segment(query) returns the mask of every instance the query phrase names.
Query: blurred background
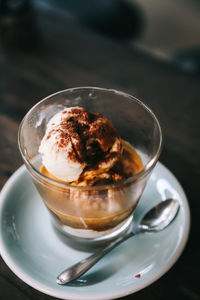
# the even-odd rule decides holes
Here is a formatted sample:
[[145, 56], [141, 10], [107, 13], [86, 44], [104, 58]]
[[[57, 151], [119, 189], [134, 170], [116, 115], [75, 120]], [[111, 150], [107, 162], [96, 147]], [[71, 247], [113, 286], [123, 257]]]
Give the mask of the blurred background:
[[[59, 0], [0, 0], [0, 31], [1, 39], [7, 42], [26, 43], [25, 39], [26, 35], [32, 34], [32, 43], [35, 43], [34, 28], [38, 10], [50, 11], [59, 14], [60, 18], [64, 18], [69, 21], [68, 25], [75, 23], [78, 24], [87, 30], [95, 32], [108, 38], [117, 40], [121, 43], [128, 43], [137, 48], [157, 58], [176, 65], [186, 72], [194, 72], [199, 73], [200, 65], [200, 0], [167, 0], [163, 1], [157, 0]], [[16, 26], [15, 22], [22, 22], [21, 27], [14, 33], [8, 32], [13, 30], [12, 26]]]

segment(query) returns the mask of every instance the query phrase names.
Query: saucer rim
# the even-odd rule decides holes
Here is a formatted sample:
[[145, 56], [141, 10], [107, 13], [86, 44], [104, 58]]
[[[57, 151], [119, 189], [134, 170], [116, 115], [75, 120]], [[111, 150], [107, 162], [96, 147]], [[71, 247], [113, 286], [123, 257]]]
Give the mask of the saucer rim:
[[[145, 282], [139, 283], [135, 287], [129, 288], [125, 291], [115, 293], [115, 291], [106, 296], [104, 295], [103, 297], [95, 295], [95, 300], [105, 300], [114, 299], [126, 296], [141, 290], [150, 285], [163, 276], [167, 272], [168, 272], [178, 259], [181, 255], [184, 249], [188, 239], [190, 230], [191, 217], [190, 210], [187, 198], [185, 193], [181, 185], [175, 176], [165, 165], [160, 162], [158, 162], [155, 168], [159, 165], [170, 175], [177, 185], [180, 191], [181, 195], [181, 203], [184, 208], [184, 212], [185, 218], [184, 217], [185, 230], [181, 241], [175, 253], [171, 259], [168, 264], [159, 271], [156, 275], [152, 276], [147, 280]], [[42, 284], [28, 275], [16, 264], [14, 259], [8, 254], [1, 235], [0, 236], [0, 253], [2, 258], [7, 265], [14, 274], [23, 281], [30, 286], [35, 289], [45, 294], [62, 299], [66, 299], [73, 300], [94, 300], [94, 295], [89, 295], [71, 294], [68, 290], [62, 291], [58, 291], [53, 288], [51, 288], [44, 284]], [[3, 212], [4, 203], [6, 202], [8, 194], [15, 181], [25, 172], [27, 172], [25, 165], [23, 165], [15, 171], [7, 181], [3, 187], [0, 193], [0, 218]], [[0, 223], [0, 232], [1, 230], [1, 221]]]

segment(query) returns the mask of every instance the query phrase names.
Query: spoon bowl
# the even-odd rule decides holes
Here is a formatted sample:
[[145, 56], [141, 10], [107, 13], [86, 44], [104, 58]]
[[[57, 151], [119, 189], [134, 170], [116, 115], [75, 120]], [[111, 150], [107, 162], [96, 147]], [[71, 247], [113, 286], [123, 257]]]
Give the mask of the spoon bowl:
[[177, 214], [180, 206], [178, 200], [172, 199], [168, 199], [166, 200], [161, 202], [148, 211], [143, 217], [138, 226], [138, 230], [142, 229], [149, 232], [154, 231], [160, 231], [166, 228], [173, 220]]
[[179, 210], [180, 206], [179, 201], [175, 199], [169, 199], [162, 201], [155, 206], [151, 209], [144, 215], [136, 229], [129, 232], [113, 241], [109, 245], [104, 248], [99, 250], [85, 259], [84, 259], [65, 270], [57, 277], [57, 283], [61, 285], [68, 283], [79, 277], [85, 273], [105, 255], [117, 246], [129, 238], [138, 234], [146, 232], [158, 232], [166, 228], [175, 218]]

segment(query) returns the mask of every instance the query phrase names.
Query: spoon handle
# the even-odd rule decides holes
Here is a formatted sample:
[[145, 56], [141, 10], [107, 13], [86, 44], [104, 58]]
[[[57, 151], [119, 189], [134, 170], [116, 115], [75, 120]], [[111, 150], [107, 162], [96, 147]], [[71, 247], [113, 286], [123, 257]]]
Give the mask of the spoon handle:
[[103, 249], [98, 250], [98, 251], [86, 258], [68, 268], [58, 275], [57, 279], [57, 283], [62, 285], [68, 283], [84, 274], [86, 272], [104, 256], [114, 248], [120, 244], [127, 239], [136, 234], [133, 232], [129, 232], [129, 233], [117, 239]]

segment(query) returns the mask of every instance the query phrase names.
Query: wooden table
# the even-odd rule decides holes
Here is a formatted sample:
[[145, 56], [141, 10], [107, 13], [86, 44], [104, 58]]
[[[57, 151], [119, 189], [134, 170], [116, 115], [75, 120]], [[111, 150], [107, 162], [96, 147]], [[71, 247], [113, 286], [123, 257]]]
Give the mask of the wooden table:
[[[27, 14], [12, 20], [1, 21], [0, 32], [0, 129], [1, 138], [0, 147], [1, 154], [0, 165], [0, 186], [2, 187], [9, 177], [22, 163], [17, 144], [17, 132], [19, 123], [27, 111], [40, 99], [56, 91], [71, 87], [87, 85], [114, 88], [130, 93], [141, 99], [152, 108], [157, 115], [161, 123], [164, 135], [164, 148], [160, 159], [176, 176], [184, 188], [189, 200], [192, 218], [192, 225], [189, 240], [181, 257], [167, 274], [150, 286], [124, 299], [175, 300], [189, 299], [194, 300], [200, 299], [199, 244], [199, 229], [198, 216], [200, 209], [199, 191], [200, 155], [199, 124], [200, 104], [199, 96], [200, 92], [199, 77], [183, 73], [174, 67], [154, 59], [135, 49], [127, 43], [118, 42], [89, 31], [61, 13], [42, 6], [36, 7]], [[49, 300], [54, 298], [41, 293], [25, 284], [12, 273], [1, 258], [0, 265], [0, 298], [8, 300], [26, 300], [30, 299], [39, 300]]]

